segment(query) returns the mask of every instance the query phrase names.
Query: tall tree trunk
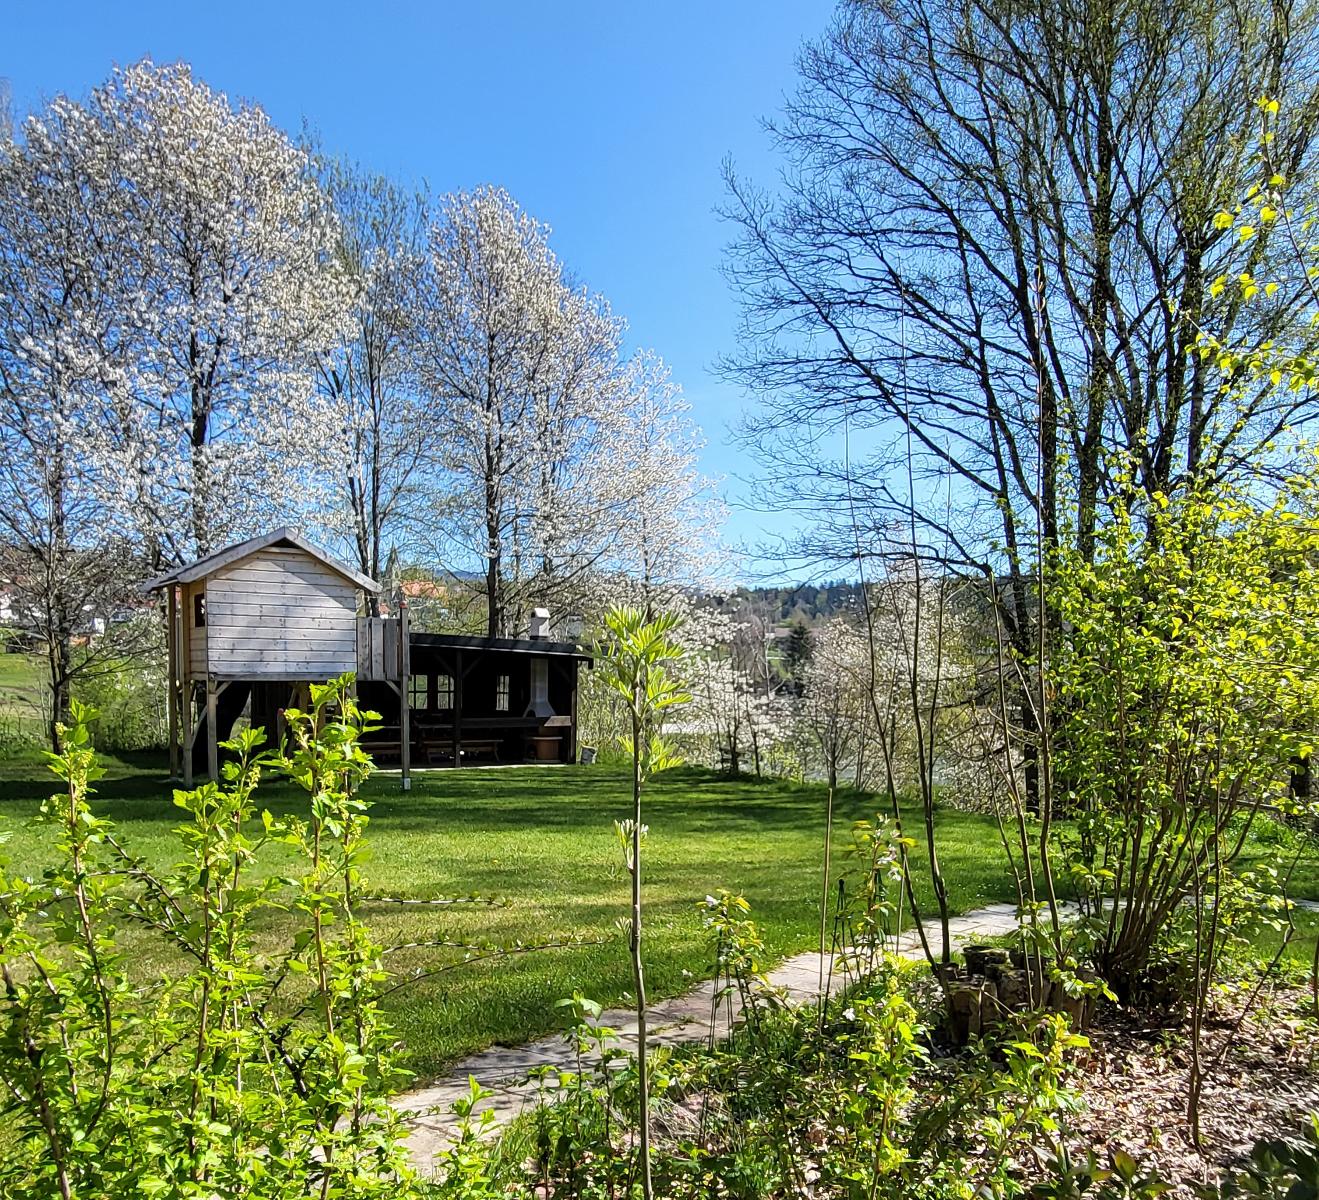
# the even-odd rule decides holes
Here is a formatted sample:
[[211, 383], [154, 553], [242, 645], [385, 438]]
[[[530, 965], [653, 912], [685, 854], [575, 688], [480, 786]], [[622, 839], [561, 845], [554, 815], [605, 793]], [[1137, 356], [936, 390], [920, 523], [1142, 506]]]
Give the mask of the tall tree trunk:
[[[368, 348], [368, 355], [372, 413], [372, 433], [370, 453], [370, 532], [369, 545], [370, 563], [366, 573], [373, 579], [379, 579], [381, 567], [381, 547], [383, 518], [381, 510], [381, 478], [382, 474], [381, 443], [383, 426], [384, 388], [373, 355]], [[379, 616], [379, 593], [372, 593], [369, 598], [371, 616]]]
[[52, 749], [57, 753], [62, 749], [58, 726], [67, 725], [70, 718], [71, 704], [71, 692], [70, 679], [72, 668], [72, 623], [67, 616], [67, 609], [62, 600], [57, 600], [56, 618], [52, 625], [48, 639], [48, 666], [52, 700], [51, 721], [49, 732]]
[[59, 727], [67, 723], [70, 717], [73, 621], [67, 583], [71, 566], [67, 517], [68, 491], [66, 448], [58, 435], [52, 447], [47, 472], [47, 499], [51, 521], [50, 540], [45, 550], [43, 567], [46, 575], [46, 625], [47, 657], [51, 698], [51, 721], [49, 733], [52, 748], [57, 754], [61, 748]]

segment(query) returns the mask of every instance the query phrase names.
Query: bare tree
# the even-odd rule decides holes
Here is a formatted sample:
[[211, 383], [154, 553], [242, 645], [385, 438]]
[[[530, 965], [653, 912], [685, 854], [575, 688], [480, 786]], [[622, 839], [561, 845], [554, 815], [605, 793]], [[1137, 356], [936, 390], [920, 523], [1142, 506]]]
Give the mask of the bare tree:
[[[1262, 271], [1281, 246], [1267, 231], [1244, 247], [1213, 220], [1243, 196], [1257, 172], [1258, 95], [1278, 97], [1285, 117], [1275, 139], [1289, 178], [1300, 177], [1313, 160], [1316, 113], [1314, 5], [1213, 0], [1194, 6], [1078, 0], [847, 0], [827, 34], [801, 56], [802, 87], [774, 128], [787, 165], [783, 195], [770, 198], [728, 170], [729, 214], [741, 230], [727, 269], [744, 300], [743, 352], [726, 366], [762, 400], [745, 433], [771, 469], [766, 499], [818, 515], [797, 550], [835, 564], [856, 556], [855, 525], [867, 554], [896, 526], [916, 521], [924, 555], [1001, 580], [1010, 650], [1025, 659], [1039, 650], [1031, 560], [1067, 530], [1091, 554], [1104, 499], [1123, 486], [1109, 470], [1110, 451], [1128, 452], [1137, 464], [1134, 486], [1153, 494], [1189, 475], [1222, 479], [1275, 466], [1268, 447], [1281, 431], [1314, 419], [1312, 394], [1249, 385], [1222, 390], [1215, 368], [1192, 353], [1200, 329], [1226, 330], [1234, 344], [1257, 345], [1296, 325], [1305, 289], [1281, 290], [1264, 306], [1244, 305], [1238, 289], [1209, 286], [1224, 272]], [[954, 506], [927, 503], [932, 480], [952, 476]], [[848, 468], [830, 451], [848, 421], [854, 450]], [[1021, 696], [1017, 716], [1029, 735], [1036, 710]], [[908, 437], [916, 486], [906, 487]]]

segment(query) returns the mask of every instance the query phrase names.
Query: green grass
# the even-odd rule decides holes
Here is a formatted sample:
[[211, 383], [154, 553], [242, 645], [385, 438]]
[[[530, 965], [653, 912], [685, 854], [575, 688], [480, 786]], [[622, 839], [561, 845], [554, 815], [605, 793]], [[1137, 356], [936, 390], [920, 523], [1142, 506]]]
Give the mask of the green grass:
[[[466, 1053], [494, 1042], [516, 1043], [556, 1027], [555, 1001], [578, 990], [608, 1005], [623, 1000], [632, 983], [619, 921], [626, 913], [628, 888], [613, 823], [629, 814], [629, 778], [618, 766], [445, 771], [417, 775], [412, 793], [401, 793], [397, 775], [378, 775], [368, 785], [372, 809], [367, 883], [378, 893], [424, 898], [476, 892], [505, 898], [504, 907], [424, 909], [370, 905], [367, 917], [385, 943], [485, 937], [501, 943], [601, 938], [605, 944], [546, 951], [463, 965], [417, 981], [390, 998], [392, 1018], [407, 1047], [410, 1066], [424, 1078]], [[696, 903], [722, 886], [745, 894], [773, 956], [785, 955], [817, 944], [824, 791], [778, 781], [734, 780], [686, 768], [658, 776], [646, 797], [646, 925], [648, 978], [654, 998], [675, 995], [712, 970]], [[113, 758], [95, 804], [133, 849], [158, 865], [175, 857], [171, 831], [178, 824], [158, 757]], [[940, 853], [956, 912], [1014, 897], [991, 819], [948, 812], [939, 816]], [[51, 790], [34, 756], [0, 762], [0, 830], [10, 834], [6, 852], [14, 864], [35, 872], [49, 858], [48, 833], [31, 821], [41, 798]], [[874, 802], [845, 792], [836, 809], [835, 848], [842, 849], [853, 819], [874, 815]], [[425, 972], [447, 961], [430, 950], [391, 955], [395, 970]], [[286, 784], [263, 787], [261, 802], [276, 813], [297, 810], [299, 797]], [[148, 971], [157, 961], [144, 952], [138, 965]], [[277, 872], [287, 861], [275, 859], [267, 867]]]
[[[423, 975], [387, 1001], [413, 1070], [422, 1078], [436, 1075], [460, 1056], [495, 1042], [517, 1043], [558, 1026], [555, 1001], [578, 990], [607, 1005], [624, 1001], [632, 983], [619, 921], [627, 912], [628, 887], [613, 824], [630, 813], [628, 772], [615, 764], [588, 767], [439, 771], [416, 775], [412, 793], [401, 793], [397, 774], [377, 775], [366, 788], [373, 802], [367, 882], [375, 893], [420, 898], [476, 893], [503, 898], [500, 907], [403, 908], [372, 903], [366, 913], [379, 939], [388, 944], [448, 938], [502, 943], [600, 939], [604, 942], [468, 963], [427, 975], [454, 959], [430, 950], [390, 955], [395, 971]], [[657, 777], [646, 797], [646, 953], [652, 997], [676, 995], [712, 971], [697, 903], [721, 886], [745, 894], [774, 958], [813, 947], [818, 939], [820, 863], [825, 797], [823, 788], [682, 769]], [[160, 756], [112, 757], [94, 805], [117, 823], [123, 841], [156, 865], [173, 861], [179, 812], [171, 803]], [[947, 810], [937, 814], [936, 836], [954, 913], [1016, 898], [992, 818]], [[14, 866], [35, 873], [50, 859], [49, 833], [31, 819], [53, 783], [35, 754], [0, 760], [0, 831], [9, 834], [5, 851]], [[1293, 896], [1319, 896], [1319, 876], [1312, 845], [1271, 827], [1248, 846], [1248, 865], [1285, 865], [1302, 849], [1290, 890]], [[875, 816], [876, 800], [844, 790], [835, 811], [835, 874], [848, 863], [843, 852], [853, 820]], [[301, 810], [299, 794], [286, 784], [263, 784], [260, 802], [278, 814]], [[906, 828], [919, 842], [912, 855], [925, 912], [932, 912], [918, 820]], [[135, 939], [135, 963], [145, 975], [161, 968], [169, 958]], [[1289, 951], [1288, 958], [1310, 954], [1315, 923], [1306, 916], [1305, 939]], [[276, 874], [290, 864], [278, 848], [264, 865]]]
[[1284, 933], [1268, 928], [1263, 928], [1253, 931], [1250, 958], [1260, 966], [1270, 964], [1277, 955], [1280, 970], [1298, 983], [1308, 978], [1314, 957], [1316, 937], [1319, 937], [1319, 913], [1306, 910], [1295, 910], [1292, 916], [1294, 931], [1284, 946]]
[[45, 661], [39, 654], [8, 652], [4, 644], [4, 631], [0, 629], [0, 740], [13, 745], [43, 742], [46, 735], [43, 702], [46, 689], [47, 670]]
[[1258, 819], [1253, 823], [1250, 835], [1235, 866], [1238, 871], [1267, 869], [1274, 872], [1278, 881], [1293, 898], [1319, 898], [1319, 838], [1314, 831], [1306, 832], [1276, 820]]

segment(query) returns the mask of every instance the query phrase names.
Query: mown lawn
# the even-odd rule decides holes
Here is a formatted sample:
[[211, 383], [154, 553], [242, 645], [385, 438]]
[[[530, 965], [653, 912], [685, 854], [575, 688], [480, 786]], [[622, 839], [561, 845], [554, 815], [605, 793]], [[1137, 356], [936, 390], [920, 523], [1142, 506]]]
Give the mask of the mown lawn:
[[39, 743], [46, 735], [43, 701], [46, 676], [46, 663], [40, 656], [28, 653], [10, 652], [4, 644], [4, 631], [0, 629], [0, 741], [11, 747], [27, 743]]
[[[502, 906], [425, 909], [371, 905], [370, 920], [385, 943], [485, 938], [501, 944], [601, 938], [604, 944], [543, 951], [462, 965], [418, 980], [390, 998], [393, 1018], [419, 1077], [431, 1076], [463, 1054], [494, 1042], [518, 1042], [557, 1026], [556, 1001], [578, 990], [609, 1005], [624, 999], [630, 988], [629, 968], [618, 920], [626, 914], [628, 889], [613, 822], [629, 814], [628, 776], [619, 767], [598, 766], [425, 772], [415, 777], [413, 792], [401, 793], [397, 775], [380, 774], [367, 785], [373, 803], [368, 883], [377, 893], [422, 898], [478, 892], [503, 899]], [[724, 886], [747, 896], [773, 956], [785, 955], [817, 944], [824, 789], [751, 779], [730, 780], [703, 771], [680, 769], [656, 778], [646, 800], [646, 928], [649, 981], [656, 999], [678, 993], [711, 970], [697, 902]], [[171, 830], [178, 824], [159, 759], [112, 759], [95, 806], [118, 824], [123, 841], [158, 865], [174, 858]], [[948, 812], [940, 816], [940, 851], [957, 912], [1014, 897], [991, 819]], [[10, 835], [4, 851], [14, 865], [35, 872], [48, 857], [47, 832], [31, 821], [41, 798], [51, 790], [35, 757], [0, 761], [0, 830]], [[844, 792], [835, 809], [835, 846], [841, 854], [854, 819], [874, 816], [874, 801]], [[403, 973], [430, 971], [447, 960], [432, 950], [392, 954], [392, 966]], [[296, 810], [298, 797], [286, 784], [263, 787], [262, 803], [276, 813]], [[160, 964], [144, 948], [137, 961], [145, 972]], [[266, 867], [276, 873], [288, 863], [277, 855]]]
[[[371, 904], [367, 912], [378, 937], [387, 944], [446, 939], [510, 945], [587, 939], [601, 943], [458, 963], [446, 952], [415, 950], [389, 956], [396, 972], [419, 976], [387, 1002], [414, 1071], [425, 1079], [464, 1054], [495, 1042], [516, 1043], [557, 1027], [556, 1001], [578, 990], [608, 1005], [625, 1000], [632, 982], [619, 921], [627, 912], [628, 887], [613, 824], [630, 813], [628, 774], [620, 767], [598, 764], [590, 767], [479, 769], [419, 773], [409, 794], [401, 793], [397, 774], [378, 774], [366, 788], [373, 803], [367, 880], [375, 894], [421, 899], [475, 893], [500, 899], [500, 905], [423, 908]], [[697, 904], [723, 886], [746, 895], [773, 958], [816, 945], [825, 789], [773, 780], [729, 779], [700, 770], [679, 769], [656, 778], [646, 798], [647, 841], [645, 866], [647, 962], [653, 998], [675, 995], [712, 971]], [[177, 816], [158, 756], [110, 758], [95, 807], [118, 824], [121, 839], [158, 866], [174, 859]], [[954, 912], [1016, 898], [992, 818], [947, 810], [938, 813], [937, 840]], [[50, 858], [49, 835], [32, 817], [53, 783], [35, 755], [0, 760], [0, 832], [9, 835], [3, 851], [15, 867], [34, 873]], [[1312, 843], [1281, 829], [1251, 840], [1248, 865], [1286, 867], [1303, 850], [1291, 879], [1293, 896], [1319, 895]], [[874, 817], [877, 800], [843, 790], [835, 809], [835, 874], [847, 868], [846, 848], [853, 820]], [[263, 784], [261, 803], [278, 814], [300, 810], [299, 795], [286, 784]], [[146, 976], [168, 963], [146, 940], [134, 938], [134, 962]], [[1298, 922], [1304, 935], [1287, 953], [1296, 966], [1312, 952], [1316, 921], [1307, 913]], [[286, 871], [291, 860], [278, 848], [263, 863], [270, 874]], [[912, 859], [922, 881], [925, 850], [918, 843]], [[920, 842], [921, 828], [913, 814], [906, 831]], [[928, 887], [920, 886], [927, 913], [932, 907]], [[266, 934], [276, 940], [288, 932], [272, 926]]]

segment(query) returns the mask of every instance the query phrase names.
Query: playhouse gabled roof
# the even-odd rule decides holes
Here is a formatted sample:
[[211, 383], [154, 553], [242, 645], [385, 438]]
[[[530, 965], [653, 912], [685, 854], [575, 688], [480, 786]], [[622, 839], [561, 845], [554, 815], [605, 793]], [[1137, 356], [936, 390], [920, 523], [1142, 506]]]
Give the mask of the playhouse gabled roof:
[[173, 584], [190, 583], [206, 578], [229, 565], [273, 546], [288, 546], [298, 548], [320, 561], [332, 570], [368, 592], [378, 592], [382, 589], [378, 583], [338, 560], [288, 527], [281, 527], [266, 534], [226, 547], [189, 564], [185, 564], [152, 579], [143, 585], [142, 591], [153, 592]]

